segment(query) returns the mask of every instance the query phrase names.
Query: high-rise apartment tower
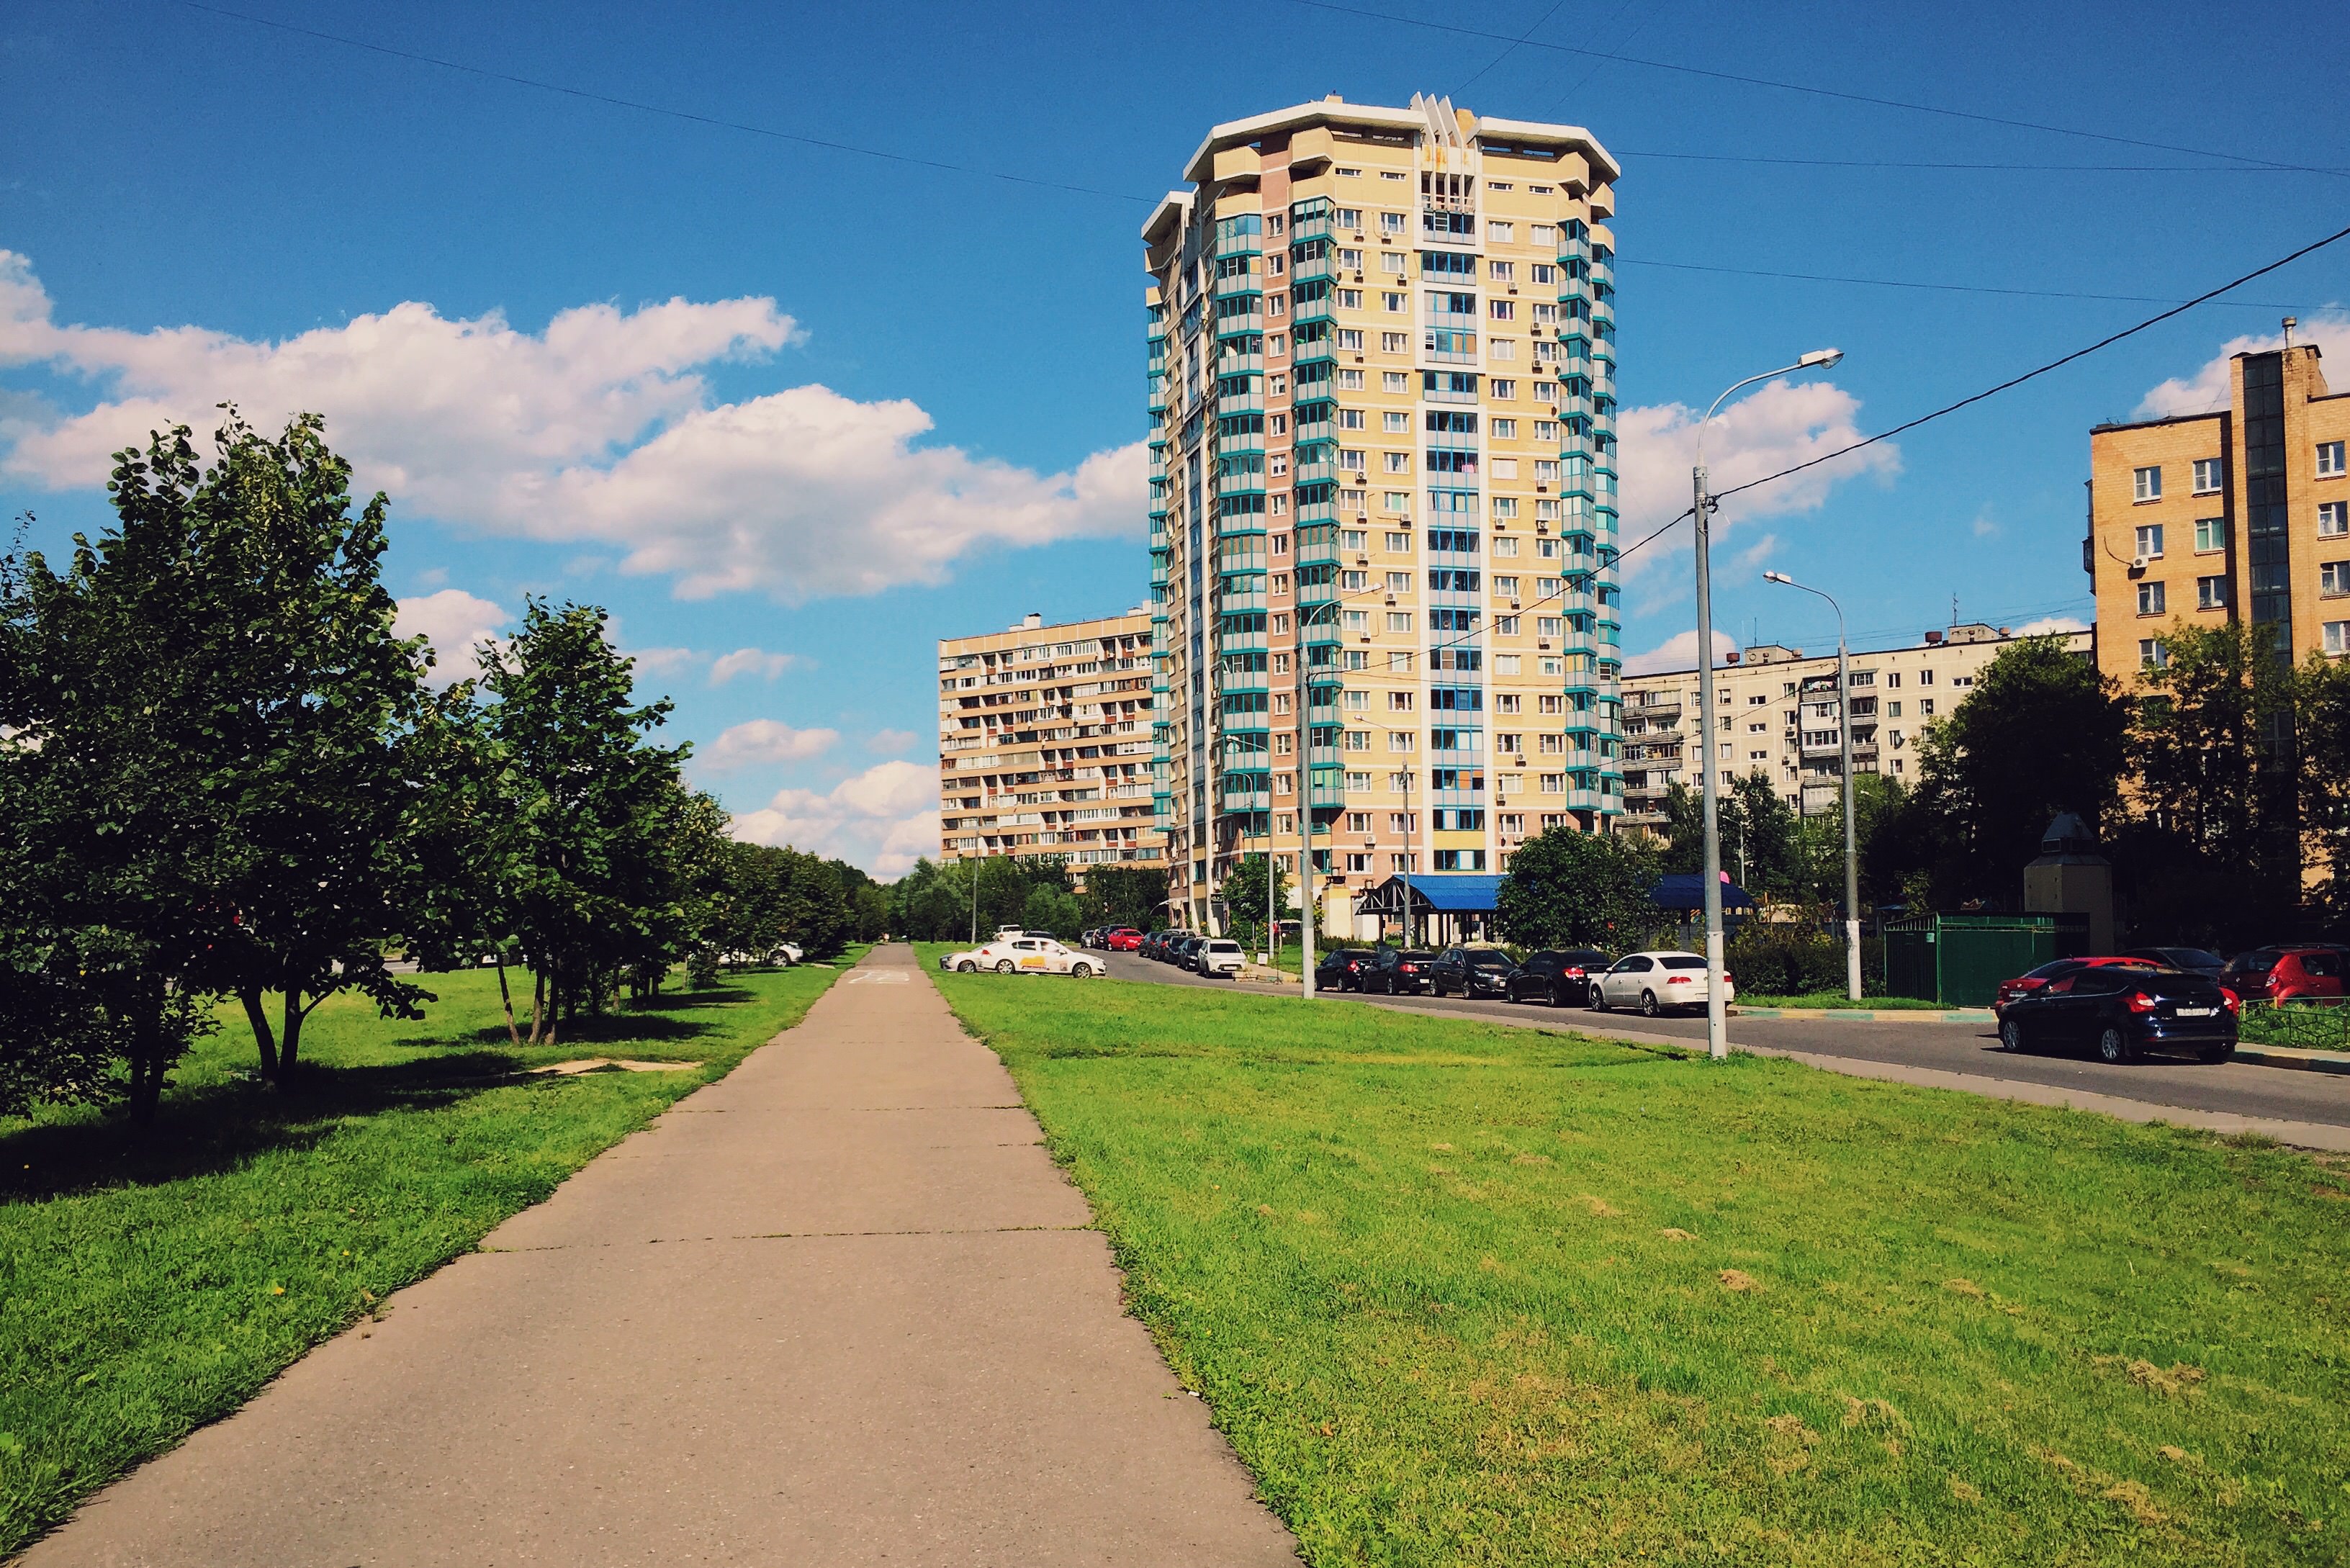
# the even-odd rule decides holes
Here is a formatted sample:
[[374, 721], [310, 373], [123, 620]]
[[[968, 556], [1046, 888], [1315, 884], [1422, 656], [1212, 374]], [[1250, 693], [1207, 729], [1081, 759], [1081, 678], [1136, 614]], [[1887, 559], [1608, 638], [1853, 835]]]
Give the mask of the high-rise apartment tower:
[[1214, 127], [1141, 232], [1147, 249], [1158, 792], [1175, 908], [1206, 925], [1211, 895], [1238, 856], [1270, 850], [1291, 870], [1308, 819], [1318, 877], [1356, 894], [1398, 872], [1498, 871], [1522, 839], [1552, 826], [1602, 832], [1623, 804], [1616, 750], [1618, 659], [1612, 217], [1616, 163], [1585, 130], [1479, 117], [1420, 97], [1407, 109], [1351, 105], [1334, 98]]

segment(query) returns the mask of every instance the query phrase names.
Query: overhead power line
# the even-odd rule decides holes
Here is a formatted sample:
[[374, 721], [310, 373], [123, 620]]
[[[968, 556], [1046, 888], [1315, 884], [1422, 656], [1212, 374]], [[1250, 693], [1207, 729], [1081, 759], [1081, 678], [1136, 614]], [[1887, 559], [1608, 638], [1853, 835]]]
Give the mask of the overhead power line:
[[[1762, 278], [2010, 296], [2132, 303], [2177, 304], [2186, 303], [2174, 298], [1898, 280], [1742, 268], [1706, 264], [1690, 264], [1647, 258], [1626, 257], [1619, 254], [1616, 264], [1620, 266], [1640, 266]], [[2223, 303], [2258, 308], [2294, 310], [2309, 307], [2303, 306], [2231, 300]]]
[[177, 0], [190, 9], [267, 28], [486, 79], [647, 114], [820, 149], [937, 171], [983, 177], [1010, 183], [1149, 205], [1154, 198], [928, 158], [708, 115], [485, 67], [191, 0]]
[[2314, 173], [2338, 174], [2345, 171], [2329, 168], [2272, 164], [2209, 165], [2095, 164], [1801, 158], [1702, 153], [1626, 149], [1621, 153], [1622, 158], [1773, 166], [1960, 171], [2106, 173]]
[[2003, 117], [1800, 83], [1711, 69], [1594, 48], [1516, 37], [1508, 34], [1339, 4], [1335, 0], [1291, 0], [1292, 4], [1318, 10], [1497, 43], [1648, 67], [1684, 75], [2002, 127], [2266, 167], [2350, 177], [2350, 170], [2297, 165], [2237, 154]]
[[1999, 394], [2117, 343], [2350, 236], [2350, 227], [2345, 227], [2217, 287], [2101, 339], [1944, 407], [1833, 452], [1717, 493], [1718, 500], [1782, 479], [1906, 432]]

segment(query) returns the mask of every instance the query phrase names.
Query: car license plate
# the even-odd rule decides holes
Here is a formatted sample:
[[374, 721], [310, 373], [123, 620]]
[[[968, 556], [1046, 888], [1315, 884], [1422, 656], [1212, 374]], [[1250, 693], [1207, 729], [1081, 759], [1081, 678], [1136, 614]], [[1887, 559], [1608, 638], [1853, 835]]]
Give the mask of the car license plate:
[[2209, 1006], [2182, 1006], [2176, 1009], [2177, 1015], [2180, 1017], [2210, 1017], [2217, 1010]]

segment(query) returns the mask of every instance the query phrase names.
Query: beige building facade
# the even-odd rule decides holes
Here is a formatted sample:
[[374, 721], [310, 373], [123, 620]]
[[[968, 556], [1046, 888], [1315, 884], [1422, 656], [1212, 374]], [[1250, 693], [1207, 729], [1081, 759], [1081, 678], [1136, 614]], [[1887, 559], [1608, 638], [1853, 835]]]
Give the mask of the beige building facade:
[[2245, 623], [2272, 630], [2279, 650], [2296, 662], [2314, 651], [2350, 654], [2350, 394], [2330, 392], [2314, 345], [2234, 356], [2227, 407], [2210, 412], [2094, 428], [2085, 567], [2093, 577], [2097, 608], [2097, 658], [2104, 673], [2127, 683], [2165, 658], [2164, 636], [2171, 627]]
[[1160, 863], [1162, 840], [1153, 819], [1151, 650], [1152, 621], [1147, 607], [1119, 616], [1050, 626], [1035, 614], [1005, 631], [939, 641], [941, 859], [1005, 856], [1065, 857], [1080, 880], [1089, 866], [1125, 862]]
[[[1809, 656], [1775, 644], [1745, 648], [1715, 672], [1716, 703], [1713, 723], [1722, 786], [1742, 774], [1765, 777], [1786, 803], [1808, 815], [1841, 810], [1841, 749], [1844, 715], [1835, 653]], [[1855, 774], [1881, 773], [1910, 784], [1916, 780], [1916, 743], [1925, 729], [1970, 693], [1981, 670], [2017, 638], [2006, 628], [1966, 623], [1928, 632], [1908, 647], [1854, 651], [1850, 656], [1852, 755]], [[1665, 823], [1664, 794], [1673, 783], [1698, 789], [1699, 680], [1693, 669], [1626, 677], [1623, 681], [1622, 744], [1627, 826], [1656, 830]], [[2092, 632], [2065, 632], [2067, 647], [2085, 659], [2092, 655]]]
[[1618, 634], [1612, 158], [1581, 128], [1482, 118], [1432, 99], [1393, 109], [1333, 99], [1215, 126], [1141, 231], [1146, 252], [1154, 613], [1160, 693], [1158, 803], [1177, 911], [1192, 926], [1210, 924], [1212, 894], [1239, 856], [1269, 851], [1291, 872], [1310, 838], [1318, 881], [1354, 893], [1402, 870], [1499, 872], [1518, 843], [1552, 825], [1598, 830], [1622, 808], [1615, 747]]

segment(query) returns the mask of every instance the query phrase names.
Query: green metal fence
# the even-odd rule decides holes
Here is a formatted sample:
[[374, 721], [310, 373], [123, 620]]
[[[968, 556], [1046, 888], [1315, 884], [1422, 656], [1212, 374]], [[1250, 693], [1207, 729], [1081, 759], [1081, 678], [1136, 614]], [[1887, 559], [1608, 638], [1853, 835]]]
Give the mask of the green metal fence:
[[1915, 917], [1889, 923], [1884, 928], [1887, 994], [1958, 1006], [1989, 1005], [2000, 982], [2058, 958], [2085, 954], [2088, 943], [2088, 918], [2085, 915], [2019, 914], [1939, 914]]
[[2350, 1053], [2350, 1002], [2303, 1000], [2280, 1004], [2255, 1001], [2242, 1003], [2239, 1036], [2252, 1043], [2293, 1048]]

